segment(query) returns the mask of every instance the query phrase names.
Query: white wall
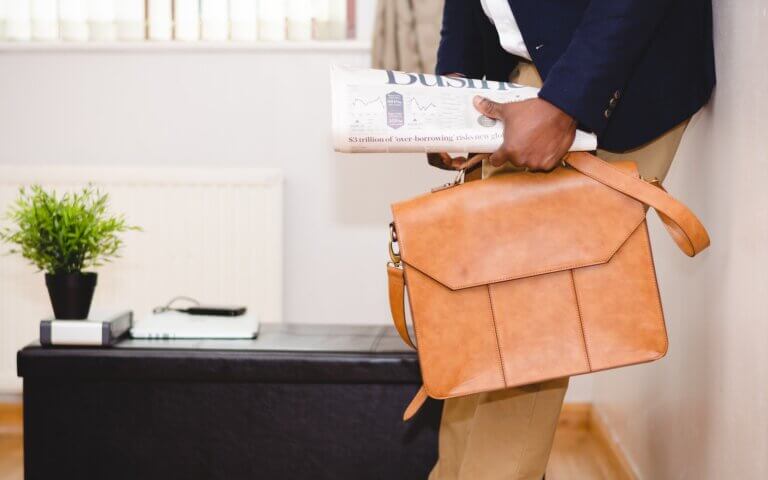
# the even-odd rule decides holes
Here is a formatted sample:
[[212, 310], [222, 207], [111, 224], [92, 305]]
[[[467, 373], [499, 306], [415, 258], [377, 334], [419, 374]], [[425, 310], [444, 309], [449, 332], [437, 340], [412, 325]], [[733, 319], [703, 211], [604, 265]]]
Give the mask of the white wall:
[[[390, 203], [427, 191], [454, 176], [428, 167], [422, 155], [335, 155], [330, 142], [329, 65], [336, 64], [369, 65], [369, 50], [364, 47], [325, 46], [318, 49], [269, 47], [244, 48], [166, 47], [157, 46], [53, 49], [47, 48], [0, 48], [0, 136], [0, 165], [190, 166], [261, 166], [282, 168], [285, 177], [284, 314], [285, 322], [389, 323], [385, 276]], [[573, 380], [569, 401], [587, 401], [591, 393], [591, 377]]]
[[768, 55], [768, 4], [765, 0], [715, 1], [715, 20], [718, 84], [712, 103], [697, 116], [689, 128], [667, 182], [668, 189], [697, 212], [711, 233], [712, 248], [693, 260], [683, 257], [656, 221], [653, 240], [671, 342], [668, 358], [654, 364], [601, 374], [595, 381], [594, 399], [599, 412], [634, 464], [641, 480], [755, 480], [768, 478], [768, 255]]
[[[369, 52], [364, 48], [285, 51], [278, 49], [168, 49], [152, 48], [0, 51], [0, 113], [0, 164], [6, 165], [193, 166], [261, 166], [282, 168], [285, 177], [284, 318], [286, 322], [390, 323], [386, 295], [385, 271], [390, 203], [413, 196], [446, 181], [452, 175], [430, 168], [422, 155], [335, 155], [330, 142], [329, 65], [333, 63], [367, 65]], [[591, 378], [574, 379], [570, 400], [588, 400]]]

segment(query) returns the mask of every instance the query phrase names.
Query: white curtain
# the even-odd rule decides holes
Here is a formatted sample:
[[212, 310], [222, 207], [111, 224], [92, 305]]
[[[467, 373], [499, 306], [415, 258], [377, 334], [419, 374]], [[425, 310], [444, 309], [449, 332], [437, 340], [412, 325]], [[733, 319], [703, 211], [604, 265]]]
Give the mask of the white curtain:
[[374, 31], [372, 64], [374, 68], [399, 70], [422, 73], [434, 73], [437, 49], [439, 42], [444, 0], [378, 0]]

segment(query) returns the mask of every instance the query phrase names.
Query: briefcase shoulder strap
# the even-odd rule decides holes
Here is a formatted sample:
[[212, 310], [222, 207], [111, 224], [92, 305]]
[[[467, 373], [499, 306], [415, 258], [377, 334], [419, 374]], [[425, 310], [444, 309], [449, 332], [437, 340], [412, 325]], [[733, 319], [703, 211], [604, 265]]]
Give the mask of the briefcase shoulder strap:
[[[390, 264], [387, 269], [388, 273], [389, 298], [391, 313], [395, 327], [402, 340], [414, 350], [416, 346], [410, 337], [407, 326], [405, 314], [404, 293], [405, 288], [403, 270]], [[406, 421], [413, 417], [420, 409], [423, 405], [428, 397], [424, 386], [422, 385], [404, 412], [402, 420]]]
[[402, 340], [409, 346], [415, 350], [416, 346], [410, 337], [407, 327], [405, 314], [404, 295], [404, 274], [402, 269], [390, 264], [387, 269], [388, 273], [388, 280], [389, 300], [391, 313], [395, 327]]
[[568, 155], [564, 160], [568, 164], [581, 173], [588, 176], [601, 183], [635, 199], [655, 209], [673, 239], [682, 251], [689, 256], [694, 256], [708, 247], [710, 243], [708, 233], [700, 221], [692, 211], [665, 191], [658, 183], [652, 183], [630, 175], [610, 164], [590, 154], [583, 152], [575, 152]]

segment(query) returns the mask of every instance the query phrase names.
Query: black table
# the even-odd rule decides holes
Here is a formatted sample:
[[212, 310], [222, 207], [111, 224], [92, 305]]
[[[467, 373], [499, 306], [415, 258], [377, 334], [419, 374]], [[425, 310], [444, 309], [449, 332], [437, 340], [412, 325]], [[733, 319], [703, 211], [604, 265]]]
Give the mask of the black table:
[[44, 348], [33, 344], [18, 352], [18, 375], [24, 378], [25, 477], [32, 480], [57, 478], [133, 480], [208, 479], [335, 479], [425, 479], [436, 457], [440, 403], [432, 401], [412, 422], [402, 423], [401, 414], [420, 382], [417, 358], [402, 343], [390, 326], [263, 325], [258, 340], [125, 340], [112, 348]]

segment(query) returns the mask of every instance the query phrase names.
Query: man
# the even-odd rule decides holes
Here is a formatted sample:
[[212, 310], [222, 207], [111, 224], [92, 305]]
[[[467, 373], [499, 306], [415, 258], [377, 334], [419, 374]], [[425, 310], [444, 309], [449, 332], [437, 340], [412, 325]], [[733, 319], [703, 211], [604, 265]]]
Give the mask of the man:
[[[520, 83], [540, 87], [539, 98], [504, 105], [477, 96], [474, 106], [485, 115], [505, 122], [503, 146], [483, 161], [482, 178], [507, 170], [525, 168], [536, 172], [555, 169], [571, 144], [577, 127], [597, 133], [599, 144], [598, 156], [608, 161], [634, 159], [643, 177], [664, 179], [690, 117], [708, 101], [715, 83], [714, 56], [712, 37], [711, 0], [446, 0], [438, 59], [437, 73]], [[540, 480], [544, 474], [568, 378], [541, 384], [448, 400], [445, 404], [440, 434], [439, 459], [429, 480]], [[429, 162], [442, 168], [460, 168], [477, 161], [441, 155], [431, 157]]]

